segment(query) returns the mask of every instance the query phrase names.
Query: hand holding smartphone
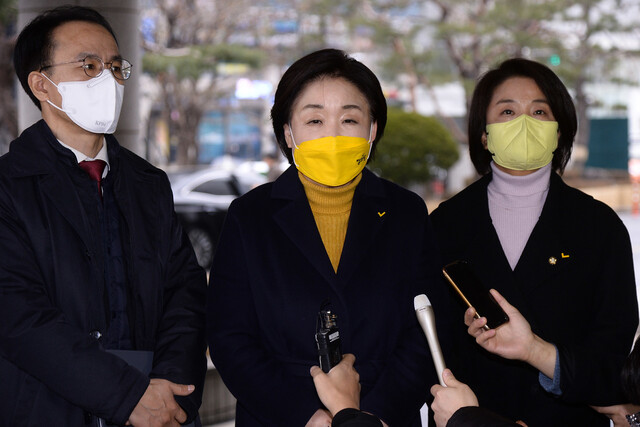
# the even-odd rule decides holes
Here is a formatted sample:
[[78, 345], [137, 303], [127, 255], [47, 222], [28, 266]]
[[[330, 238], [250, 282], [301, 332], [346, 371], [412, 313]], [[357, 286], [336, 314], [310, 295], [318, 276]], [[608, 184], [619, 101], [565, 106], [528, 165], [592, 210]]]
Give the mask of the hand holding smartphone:
[[487, 318], [487, 322], [483, 329], [494, 329], [510, 320], [508, 316], [496, 301], [485, 286], [480, 281], [473, 271], [469, 263], [461, 260], [457, 260], [447, 265], [443, 269], [443, 274], [454, 289], [468, 307], [473, 306], [476, 311], [475, 318], [483, 317]]

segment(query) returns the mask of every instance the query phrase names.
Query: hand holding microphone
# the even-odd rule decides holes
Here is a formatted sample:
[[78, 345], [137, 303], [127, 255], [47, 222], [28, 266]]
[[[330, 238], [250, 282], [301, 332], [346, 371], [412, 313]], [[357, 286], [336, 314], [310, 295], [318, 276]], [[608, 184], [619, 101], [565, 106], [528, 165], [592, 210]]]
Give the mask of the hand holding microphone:
[[439, 380], [440, 384], [446, 387], [446, 385], [443, 379], [443, 373], [445, 366], [443, 355], [436, 332], [435, 319], [432, 306], [429, 300], [425, 294], [419, 294], [414, 299], [414, 308], [419, 322], [427, 339], [432, 357]]

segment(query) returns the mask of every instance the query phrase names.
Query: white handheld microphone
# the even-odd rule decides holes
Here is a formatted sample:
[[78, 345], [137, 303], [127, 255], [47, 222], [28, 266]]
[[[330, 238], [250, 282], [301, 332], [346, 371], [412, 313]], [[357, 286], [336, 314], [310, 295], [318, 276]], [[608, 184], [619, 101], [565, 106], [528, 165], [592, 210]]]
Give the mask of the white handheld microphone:
[[442, 374], [445, 368], [444, 359], [437, 335], [436, 330], [434, 313], [430, 302], [425, 294], [421, 294], [414, 297], [414, 308], [419, 322], [427, 339], [428, 343], [439, 381], [442, 386], [446, 386], [443, 379]]

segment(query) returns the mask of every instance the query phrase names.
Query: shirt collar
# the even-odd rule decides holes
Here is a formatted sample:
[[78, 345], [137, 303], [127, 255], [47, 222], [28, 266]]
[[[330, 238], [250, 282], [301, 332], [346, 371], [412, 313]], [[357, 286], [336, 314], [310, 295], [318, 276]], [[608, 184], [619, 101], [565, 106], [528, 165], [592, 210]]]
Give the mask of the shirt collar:
[[74, 154], [76, 158], [78, 163], [83, 161], [102, 160], [106, 162], [106, 166], [103, 172], [103, 178], [106, 176], [110, 169], [107, 148], [107, 142], [105, 138], [103, 138], [103, 143], [101, 148], [97, 154], [94, 158], [89, 157], [78, 150], [66, 144], [59, 140], [58, 141], [62, 146], [70, 150]]

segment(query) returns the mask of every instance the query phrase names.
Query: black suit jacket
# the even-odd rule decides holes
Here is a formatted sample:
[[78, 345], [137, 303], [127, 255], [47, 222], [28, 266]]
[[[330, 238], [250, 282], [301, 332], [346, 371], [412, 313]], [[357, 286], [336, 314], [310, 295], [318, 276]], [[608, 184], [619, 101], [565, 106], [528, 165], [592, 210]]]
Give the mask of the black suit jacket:
[[[85, 411], [123, 425], [148, 385], [150, 379], [117, 357], [104, 351], [90, 332], [106, 330], [108, 323], [108, 306], [105, 302], [104, 256], [98, 228], [94, 226], [97, 212], [88, 212], [81, 199], [95, 195], [96, 186], [78, 166], [75, 156], [59, 144], [44, 121], [39, 121], [12, 143], [8, 154], [0, 158], [0, 426], [84, 426]], [[177, 221], [168, 179], [164, 173], [119, 145], [113, 136], [106, 135], [111, 169], [107, 178], [114, 180], [114, 194], [123, 219], [121, 232], [129, 285], [127, 306], [134, 349], [155, 352], [151, 376], [197, 386], [189, 397], [177, 397], [191, 420], [196, 416], [201, 400], [205, 372], [204, 301], [206, 282], [203, 270], [198, 266], [188, 239]]]
[[228, 387], [238, 400], [236, 425], [301, 426], [322, 406], [317, 396], [308, 370], [318, 362], [315, 340], [316, 316], [324, 301], [330, 301], [329, 307], [337, 314], [343, 353], [354, 353], [362, 387], [362, 409], [378, 416], [393, 426], [419, 425], [419, 409], [428, 394], [429, 387], [437, 381], [424, 336], [419, 328], [413, 308], [413, 297], [424, 292], [434, 301], [441, 298], [434, 240], [424, 201], [416, 195], [365, 170], [355, 192], [343, 251], [336, 275], [326, 253], [296, 169], [291, 167], [273, 183], [263, 185], [234, 201], [229, 210], [211, 272], [208, 302], [208, 338], [212, 360]]
[[485, 176], [451, 199], [441, 204], [431, 215], [444, 263], [459, 259], [469, 260], [487, 288], [494, 287], [525, 316], [535, 333], [558, 347], [560, 361], [560, 385], [563, 395], [555, 397], [544, 391], [538, 380], [538, 371], [526, 364], [503, 359], [482, 350], [467, 333], [463, 321], [463, 307], [451, 293], [452, 306], [443, 312], [452, 314], [451, 323], [456, 325], [449, 332], [455, 344], [448, 350], [447, 361], [458, 379], [470, 385], [478, 396], [481, 405], [513, 419], [521, 419], [530, 426], [573, 425], [608, 426], [608, 420], [591, 409], [586, 405], [604, 406], [621, 402], [619, 383], [621, 365], [630, 350], [638, 322], [637, 302], [631, 248], [627, 231], [617, 215], [606, 205], [581, 192], [566, 185], [557, 174], [552, 173], [549, 192], [539, 219], [514, 270], [510, 268], [489, 215], [487, 189], [492, 175]]
[[455, 412], [450, 418], [445, 427], [517, 427], [521, 425], [480, 407], [462, 407]]

